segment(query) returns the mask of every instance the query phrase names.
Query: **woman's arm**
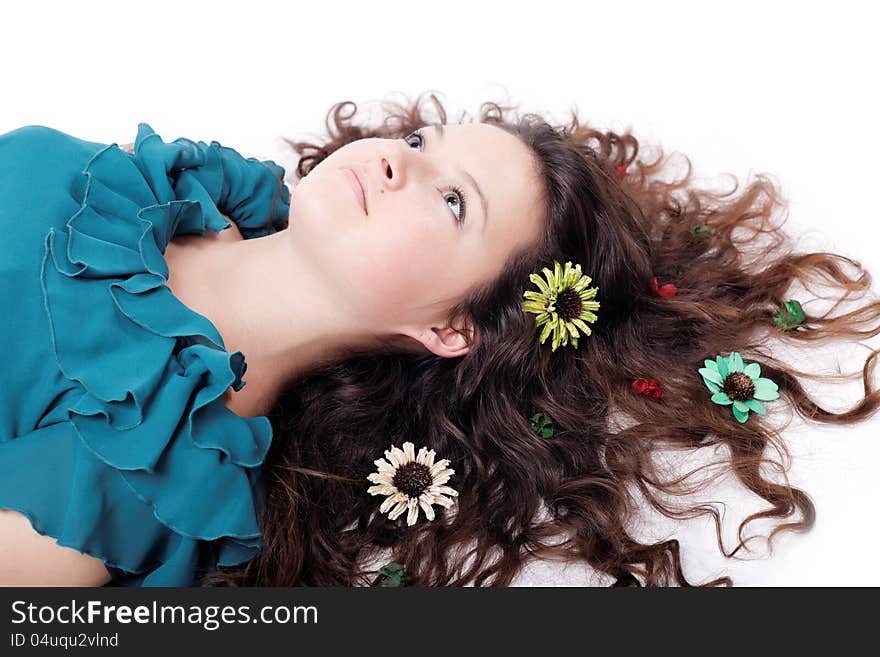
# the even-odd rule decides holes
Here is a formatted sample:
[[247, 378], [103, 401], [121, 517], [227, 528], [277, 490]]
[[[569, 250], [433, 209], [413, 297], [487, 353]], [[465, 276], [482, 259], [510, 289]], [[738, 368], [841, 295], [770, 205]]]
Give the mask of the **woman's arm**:
[[81, 586], [96, 587], [103, 586], [111, 580], [111, 576], [100, 559], [81, 553], [75, 549], [59, 545], [54, 538], [40, 534], [34, 530], [26, 516], [13, 510], [0, 509], [0, 586]]

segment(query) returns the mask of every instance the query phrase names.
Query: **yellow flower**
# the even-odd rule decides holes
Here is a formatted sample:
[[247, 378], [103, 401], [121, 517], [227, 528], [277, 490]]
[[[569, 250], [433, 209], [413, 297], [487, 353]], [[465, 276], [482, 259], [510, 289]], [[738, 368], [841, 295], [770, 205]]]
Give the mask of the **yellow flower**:
[[537, 314], [535, 326], [545, 325], [540, 337], [541, 345], [553, 331], [552, 351], [555, 351], [559, 345], [567, 346], [570, 337], [573, 348], [578, 348], [578, 327], [588, 336], [592, 333], [586, 321], [595, 323], [597, 316], [591, 311], [600, 309], [599, 301], [594, 301], [598, 288], [587, 288], [592, 279], [582, 273], [580, 264], [573, 267], [570, 261], [566, 262], [564, 269], [558, 261], [554, 261], [554, 272], [547, 267], [543, 268], [546, 281], [535, 273], [530, 274], [530, 280], [538, 286], [541, 292], [525, 291], [523, 295], [527, 299], [522, 306], [524, 311]]
[[367, 488], [370, 495], [388, 495], [380, 507], [380, 513], [388, 512], [389, 519], [395, 520], [403, 511], [408, 510], [407, 524], [412, 526], [416, 522], [420, 506], [430, 522], [435, 516], [432, 503], [448, 508], [455, 502], [450, 496], [458, 496], [457, 491], [445, 485], [455, 470], [446, 467], [450, 462], [447, 458], [434, 462], [435, 451], [422, 447], [415, 456], [413, 442], [403, 442], [403, 450], [393, 445], [385, 453], [387, 460], [380, 458], [373, 462], [378, 466], [378, 471], [368, 475], [368, 479], [376, 485]]

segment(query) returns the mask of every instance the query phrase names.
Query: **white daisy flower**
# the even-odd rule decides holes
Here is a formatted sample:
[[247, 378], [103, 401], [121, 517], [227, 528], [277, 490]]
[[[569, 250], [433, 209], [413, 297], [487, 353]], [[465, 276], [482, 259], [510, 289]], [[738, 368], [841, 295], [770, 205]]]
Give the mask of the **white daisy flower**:
[[367, 489], [370, 495], [387, 495], [379, 509], [381, 514], [390, 510], [388, 517], [393, 520], [407, 510], [407, 525], [414, 525], [417, 520], [420, 506], [430, 522], [435, 516], [432, 505], [437, 504], [448, 509], [454, 502], [453, 497], [458, 495], [457, 491], [446, 485], [454, 470], [447, 467], [450, 461], [444, 458], [434, 463], [435, 451], [422, 447], [416, 456], [413, 442], [404, 442], [402, 450], [393, 445], [384, 453], [387, 460], [380, 458], [374, 462], [378, 467], [378, 471], [368, 475], [368, 479], [375, 484]]

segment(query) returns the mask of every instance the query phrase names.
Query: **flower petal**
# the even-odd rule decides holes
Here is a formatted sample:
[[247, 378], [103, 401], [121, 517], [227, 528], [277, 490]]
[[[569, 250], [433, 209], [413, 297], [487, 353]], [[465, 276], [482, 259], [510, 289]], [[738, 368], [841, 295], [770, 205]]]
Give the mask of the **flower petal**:
[[768, 401], [774, 400], [779, 398], [778, 387], [776, 383], [767, 378], [761, 377], [754, 381], [755, 386], [755, 390], [753, 394], [754, 398], [759, 400]]
[[454, 500], [448, 497], [441, 495], [434, 495], [434, 503], [444, 507], [444, 508], [448, 508], [452, 506], [454, 502]]
[[543, 294], [548, 294], [550, 290], [545, 280], [541, 278], [539, 274], [533, 273], [529, 276], [530, 281], [537, 285]]
[[408, 441], [403, 443], [403, 449], [406, 460], [405, 462], [410, 462], [415, 460], [415, 456], [414, 445], [412, 442]]
[[367, 476], [368, 480], [376, 484], [391, 484], [393, 481], [393, 474], [386, 471], [381, 472], [377, 472], [371, 473]]
[[704, 379], [704, 382], [711, 392], [716, 393], [720, 391], [720, 387], [716, 384], [710, 381], [708, 381]]
[[540, 333], [539, 340], [542, 345], [551, 332], [553, 328], [553, 324], [551, 321], [547, 321], [545, 324], [541, 334]]
[[710, 381], [719, 385], [723, 384], [723, 380], [717, 370], [706, 367], [702, 368], [699, 368], [698, 372], [701, 374], [706, 381]]
[[451, 469], [444, 469], [433, 477], [433, 485], [441, 485], [447, 483], [451, 476], [455, 471]]
[[393, 485], [385, 484], [378, 484], [368, 488], [368, 493], [372, 495], [391, 495], [398, 491]]
[[716, 355], [716, 365], [718, 369], [720, 375], [724, 380], [730, 372], [727, 359], [720, 355]]
[[744, 367], [743, 360], [741, 356], [738, 352], [731, 352], [728, 360], [730, 372], [742, 372]]
[[442, 459], [433, 464], [433, 465], [430, 469], [430, 474], [432, 477], [437, 475], [443, 470], [450, 464], [450, 459]]
[[591, 335], [591, 330], [589, 326], [580, 318], [573, 318], [571, 321], [587, 335]]
[[550, 304], [546, 301], [541, 301], [529, 300], [522, 303], [522, 308], [524, 311], [534, 313], [539, 315], [550, 309]]
[[718, 372], [718, 366], [714, 359], [704, 359], [704, 363], [705, 367], [709, 369], [713, 369], [714, 371]]
[[760, 377], [760, 364], [755, 362], [747, 364], [743, 371], [747, 375], [754, 380]]
[[418, 518], [419, 503], [417, 498], [411, 498], [408, 503], [407, 525], [410, 526], [415, 524]]
[[584, 309], [580, 316], [581, 319], [594, 323], [596, 322], [598, 318], [596, 314], [587, 310], [587, 308], [597, 310], [599, 305], [598, 302], [586, 302], [584, 305]]
[[429, 491], [436, 495], [440, 494], [444, 494], [452, 496], [456, 496], [459, 494], [456, 490], [444, 485], [438, 486], [431, 486]]
[[425, 514], [426, 518], [430, 521], [434, 520], [435, 516], [435, 513], [432, 505], [433, 497], [431, 494], [424, 492], [419, 497], [419, 503]]
[[390, 449], [385, 451], [385, 457], [391, 464], [395, 469], [401, 465], [400, 459], [397, 454], [400, 450], [392, 445]]
[[761, 415], [766, 415], [766, 409], [763, 404], [759, 401], [755, 399], [751, 399], [745, 402], [749, 409]]
[[738, 410], [747, 414], [749, 409], [745, 402], [740, 400], [733, 400], [733, 407]]
[[558, 319], [557, 322], [554, 322], [554, 334], [552, 342], [552, 350], [554, 351], [558, 348], [562, 341], [562, 337], [563, 333], [558, 326]]
[[729, 405], [733, 403], [729, 396], [725, 392], [719, 391], [712, 395], [711, 400], [715, 403], [721, 405]]
[[395, 469], [393, 465], [384, 459], [381, 458], [374, 461], [374, 464], [378, 467], [380, 472], [386, 471], [394, 474]]
[[743, 423], [747, 420], [749, 415], [748, 411], [743, 412], [738, 409], [734, 406], [732, 408], [734, 415], [738, 422]]
[[383, 501], [379, 509], [380, 513], [384, 513], [393, 506], [397, 503], [403, 498], [405, 499], [405, 495], [401, 492], [398, 492], [391, 496], [390, 496]]
[[408, 498], [405, 494], [402, 500], [398, 501], [397, 506], [394, 507], [388, 515], [389, 519], [393, 520], [400, 516], [408, 507]]

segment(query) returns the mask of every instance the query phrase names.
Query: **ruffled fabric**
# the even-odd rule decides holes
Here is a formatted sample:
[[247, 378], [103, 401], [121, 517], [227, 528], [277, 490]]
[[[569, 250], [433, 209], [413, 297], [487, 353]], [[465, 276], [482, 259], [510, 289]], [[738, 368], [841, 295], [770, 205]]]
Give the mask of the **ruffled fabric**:
[[[284, 169], [273, 162], [243, 157], [232, 148], [180, 138], [167, 144], [145, 123], [140, 123], [132, 155], [111, 144], [91, 156], [71, 192], [80, 204], [76, 212], [45, 235], [40, 278], [53, 358], [65, 381], [60, 403], [46, 411], [33, 432], [4, 443], [0, 459], [0, 508], [13, 508], [25, 514], [37, 531], [58, 538], [58, 542], [102, 559], [117, 575], [115, 583], [124, 586], [191, 586], [204, 571], [245, 562], [257, 555], [262, 545], [258, 516], [263, 503], [260, 470], [273, 436], [268, 417], [241, 418], [220, 400], [227, 388], [243, 389], [246, 360], [241, 352], [228, 353], [214, 324], [179, 301], [165, 284], [169, 273], [163, 254], [172, 236], [228, 229], [227, 214], [247, 239], [272, 233], [287, 225], [290, 193], [284, 182]], [[50, 486], [40, 479], [43, 473], [53, 478]]]

